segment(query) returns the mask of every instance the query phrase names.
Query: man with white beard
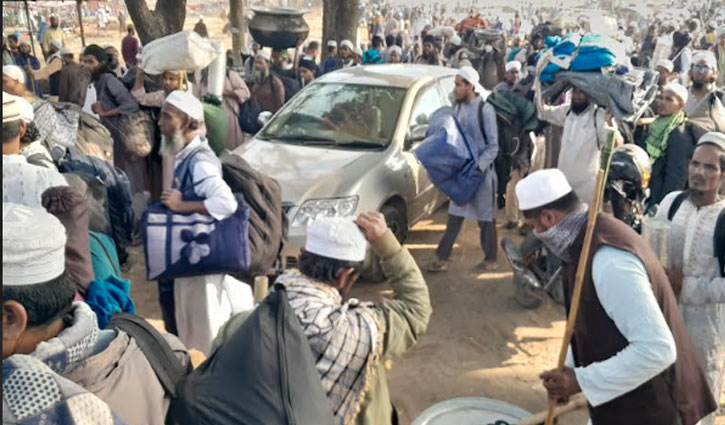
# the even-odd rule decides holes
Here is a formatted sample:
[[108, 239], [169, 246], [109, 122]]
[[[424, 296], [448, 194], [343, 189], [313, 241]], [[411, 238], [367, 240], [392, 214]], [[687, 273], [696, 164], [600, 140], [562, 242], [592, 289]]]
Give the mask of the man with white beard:
[[[164, 191], [160, 201], [171, 211], [184, 214], [195, 213], [208, 215], [217, 220], [222, 220], [232, 215], [237, 210], [237, 202], [231, 190], [222, 177], [221, 163], [209, 146], [208, 142], [199, 131], [202, 127], [204, 114], [200, 101], [188, 92], [178, 90], [169, 94], [162, 109], [158, 124], [162, 135], [161, 154], [174, 158], [174, 171], [172, 188]], [[174, 316], [178, 336], [187, 347], [197, 349], [207, 355], [219, 327], [233, 314], [246, 308], [242, 305], [245, 298], [251, 299], [251, 291], [244, 283], [224, 274], [189, 277], [160, 282], [159, 295], [165, 323]]]
[[271, 56], [269, 52], [265, 50], [259, 50], [255, 60], [255, 69], [254, 80], [251, 97], [257, 101], [263, 111], [267, 111], [275, 113], [284, 105], [285, 93], [285, 89], [281, 79], [271, 73], [270, 66]]

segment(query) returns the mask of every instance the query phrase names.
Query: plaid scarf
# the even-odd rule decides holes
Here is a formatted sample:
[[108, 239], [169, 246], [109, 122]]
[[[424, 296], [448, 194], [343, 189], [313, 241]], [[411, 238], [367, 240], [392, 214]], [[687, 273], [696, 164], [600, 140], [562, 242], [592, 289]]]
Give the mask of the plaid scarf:
[[588, 205], [582, 204], [580, 208], [563, 218], [559, 223], [547, 230], [540, 233], [534, 232], [534, 235], [544, 243], [554, 254], [558, 258], [566, 262], [571, 262], [571, 256], [569, 253], [569, 249], [581, 232], [581, 230], [586, 224], [588, 220]]
[[648, 135], [646, 139], [646, 149], [653, 162], [655, 161], [664, 155], [667, 149], [669, 137], [671, 132], [685, 122], [685, 114], [681, 110], [679, 113], [666, 117], [658, 117], [650, 126]]
[[353, 422], [359, 411], [367, 389], [372, 366], [382, 347], [382, 332], [374, 313], [365, 305], [354, 299], [343, 302], [338, 291], [326, 284], [312, 280], [296, 270], [291, 270], [280, 276], [276, 282], [285, 285], [291, 306], [295, 312], [309, 341], [314, 355], [317, 359], [316, 368], [338, 424], [346, 425]]

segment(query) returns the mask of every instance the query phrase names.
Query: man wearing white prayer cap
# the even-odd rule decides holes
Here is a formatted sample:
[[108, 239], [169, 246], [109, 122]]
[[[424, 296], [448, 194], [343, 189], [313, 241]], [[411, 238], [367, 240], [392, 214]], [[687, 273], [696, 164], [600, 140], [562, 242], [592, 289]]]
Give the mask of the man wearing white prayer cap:
[[[565, 403], [573, 395], [582, 392], [587, 400], [591, 425], [618, 424], [661, 425], [694, 424], [717, 408], [702, 372], [697, 363], [696, 355], [666, 274], [647, 242], [625, 224], [608, 214], [599, 213], [597, 219], [582, 286], [581, 301], [573, 336], [563, 371], [547, 371], [540, 375], [550, 399]], [[516, 185], [516, 195], [524, 218], [551, 253], [561, 260], [565, 307], [570, 310], [576, 274], [588, 220], [588, 206], [580, 201], [562, 172], [556, 169], [546, 169], [531, 173]]]
[[[359, 213], [357, 220], [350, 217], [321, 217], [308, 225], [305, 247], [299, 258], [299, 269], [289, 270], [277, 278], [276, 283], [284, 285], [289, 301], [309, 341], [323, 387], [333, 409], [335, 423], [372, 425], [389, 424], [396, 414], [390, 399], [386, 376], [385, 359], [393, 355], [401, 355], [414, 345], [426, 330], [432, 310], [429, 293], [423, 276], [408, 250], [401, 246], [379, 212]], [[368, 256], [378, 263], [387, 277], [393, 293], [392, 299], [374, 304], [348, 298], [347, 294], [356, 281]], [[220, 336], [232, 335], [243, 322], [235, 317], [219, 332]], [[340, 371], [335, 374], [325, 373], [330, 370]], [[371, 253], [365, 254], [369, 245]]]
[[655, 67], [656, 71], [659, 73], [658, 86], [663, 87], [673, 79], [674, 64], [671, 60], [667, 59], [662, 59], [658, 61]]
[[663, 88], [661, 97], [658, 102], [657, 107], [658, 115], [655, 120], [648, 128], [645, 138], [644, 146], [652, 162], [652, 171], [649, 185], [650, 193], [649, 203], [654, 205], [660, 202], [666, 194], [678, 190], [683, 190], [687, 184], [687, 170], [693, 147], [696, 141], [687, 127], [686, 118], [683, 109], [688, 100], [688, 92], [686, 88], [678, 83], [671, 82]]
[[[169, 93], [162, 108], [158, 124], [162, 137], [161, 149], [164, 154], [173, 157], [173, 173], [171, 189], [165, 190], [161, 196], [161, 203], [172, 212], [184, 214], [194, 213], [212, 217], [216, 220], [224, 220], [236, 212], [238, 205], [233, 193], [222, 177], [221, 163], [199, 130], [204, 118], [204, 112], [201, 102], [189, 92], [179, 90]], [[159, 295], [163, 318], [167, 329], [174, 329], [184, 345], [190, 348], [196, 348], [208, 356], [212, 341], [219, 327], [234, 313], [235, 303], [231, 306], [223, 303], [236, 291], [245, 291], [244, 284], [224, 273], [159, 281]], [[207, 291], [207, 287], [215, 287], [214, 293]], [[165, 258], [154, 260], [164, 262]]]
[[479, 226], [481, 247], [484, 255], [482, 262], [475, 267], [475, 271], [481, 273], [497, 269], [497, 255], [498, 245], [495, 221], [496, 209], [495, 200], [496, 196], [497, 178], [493, 164], [498, 152], [498, 133], [495, 110], [491, 104], [485, 102], [484, 98], [488, 93], [479, 83], [479, 73], [471, 67], [465, 66], [460, 68], [456, 77], [453, 95], [455, 100], [455, 110], [463, 132], [471, 146], [473, 157], [484, 177], [473, 198], [464, 205], [459, 205], [452, 201], [449, 206], [446, 230], [437, 248], [435, 257], [428, 266], [428, 271], [435, 272], [447, 270], [453, 246], [463, 225], [465, 219], [477, 220]]
[[354, 55], [355, 47], [351, 41], [347, 40], [343, 40], [340, 45], [340, 50], [341, 68], [347, 68], [351, 67], [355, 65]]
[[275, 113], [283, 106], [285, 98], [285, 90], [281, 79], [272, 73], [271, 68], [271, 53], [266, 49], [263, 48], [258, 50], [254, 63], [254, 74], [252, 78], [253, 87], [251, 93], [251, 98], [258, 102], [262, 110]]
[[3, 92], [3, 106], [2, 110], [3, 118], [3, 202], [11, 202], [32, 207], [41, 207], [41, 194], [48, 188], [58, 186], [68, 186], [65, 178], [56, 170], [29, 164], [26, 158], [21, 152], [21, 139], [27, 129], [27, 125], [35, 119], [32, 105], [24, 98]]
[[[52, 368], [53, 372], [90, 389], [102, 400], [82, 407], [99, 414], [110, 407], [131, 424], [163, 425], [170, 401], [144, 353], [132, 336], [120, 330], [100, 330], [96, 315], [89, 305], [82, 301], [74, 302], [77, 285], [66, 268], [66, 230], [59, 220], [44, 209], [3, 202], [3, 267], [2, 274], [3, 296], [3, 363], [20, 355], [28, 355]], [[185, 367], [189, 361], [188, 354], [176, 337], [166, 334], [165, 338], [179, 359], [181, 365]], [[110, 415], [95, 418], [87, 423], [110, 424]], [[42, 388], [49, 400], [54, 396], [52, 387]], [[128, 304], [122, 302], [124, 311], [128, 311]]]
[[17, 95], [23, 95], [26, 91], [26, 75], [22, 68], [16, 65], [3, 65], [3, 91]]
[[[685, 111], [689, 117], [695, 117], [706, 116], [708, 111], [703, 111], [711, 104], [710, 99], [717, 87], [716, 84], [718, 77], [718, 67], [717, 60], [712, 51], [703, 51], [693, 55], [690, 76], [692, 82], [690, 87], [689, 98], [685, 107]], [[718, 102], [719, 99], [712, 99]]]
[[322, 65], [321, 74], [325, 74], [336, 70], [340, 68], [337, 58], [337, 51], [338, 45], [335, 40], [329, 40], [327, 43], [327, 56], [325, 60]]
[[[670, 260], [666, 271], [675, 293], [679, 295], [680, 308], [696, 349], [698, 362], [704, 372], [713, 396], [722, 393], [725, 375], [725, 338], [716, 337], [725, 333], [725, 294], [718, 289], [725, 289], [725, 254], [718, 250], [723, 244], [725, 217], [725, 197], [721, 196], [725, 178], [725, 132], [709, 132], [700, 137], [692, 156], [688, 170], [688, 190], [669, 193], [658, 206], [656, 218], [670, 221], [669, 246], [678, 246], [678, 250], [670, 251]], [[698, 422], [698, 425], [715, 425], [717, 412]]]
[[46, 66], [45, 66], [38, 70], [31, 70], [34, 80], [49, 80], [49, 94], [52, 96], [58, 96], [60, 92], [60, 75], [63, 65], [63, 61], [61, 55], [61, 50], [63, 47], [61, 40], [54, 40], [50, 41], [47, 53]]
[[518, 61], [514, 60], [508, 62], [505, 66], [504, 80], [494, 87], [494, 91], [513, 91], [518, 88], [517, 84], [518, 84], [521, 78], [521, 72], [522, 64]]

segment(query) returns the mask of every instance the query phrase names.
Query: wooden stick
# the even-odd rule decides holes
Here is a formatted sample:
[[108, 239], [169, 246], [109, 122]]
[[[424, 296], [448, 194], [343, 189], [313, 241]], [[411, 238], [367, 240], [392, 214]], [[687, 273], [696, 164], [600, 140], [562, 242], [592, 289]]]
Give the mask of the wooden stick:
[[[587, 405], [587, 401], [583, 394], [578, 394], [571, 399], [566, 405], [556, 405], [554, 416], [557, 417], [581, 409]], [[549, 410], [545, 410], [535, 414], [528, 418], [517, 423], [517, 425], [538, 425], [543, 423], [546, 419]]]
[[[588, 220], [582, 250], [580, 255], [575, 278], [575, 283], [568, 315], [567, 322], [558, 360], [557, 371], [563, 371], [568, 349], [573, 333], [578, 313], [584, 277], [588, 270], [587, 265], [593, 237], [593, 233], [599, 211], [601, 206], [611, 155], [612, 148], [614, 144], [615, 132], [610, 128], [608, 135], [607, 144], [602, 152], [602, 163], [596, 175], [596, 182], [594, 196], [592, 204], [589, 209]], [[552, 425], [555, 416], [556, 400], [549, 400], [549, 407], [545, 425]]]

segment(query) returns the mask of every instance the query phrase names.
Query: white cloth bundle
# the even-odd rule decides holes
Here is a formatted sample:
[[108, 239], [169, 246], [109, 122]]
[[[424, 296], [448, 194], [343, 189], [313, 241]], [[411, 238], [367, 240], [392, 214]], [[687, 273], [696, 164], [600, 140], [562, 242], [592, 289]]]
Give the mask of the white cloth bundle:
[[180, 32], [155, 40], [144, 46], [142, 54], [142, 67], [146, 73], [156, 75], [168, 70], [199, 70], [207, 67], [220, 53], [208, 40], [191, 31]]

